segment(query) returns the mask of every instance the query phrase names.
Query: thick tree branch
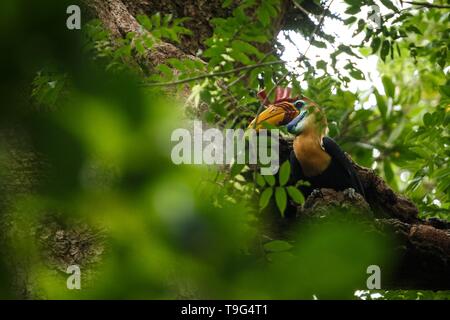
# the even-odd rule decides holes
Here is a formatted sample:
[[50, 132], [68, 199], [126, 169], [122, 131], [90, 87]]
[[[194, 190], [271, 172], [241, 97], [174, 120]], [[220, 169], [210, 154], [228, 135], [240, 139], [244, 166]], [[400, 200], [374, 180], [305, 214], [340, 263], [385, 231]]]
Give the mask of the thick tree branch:
[[[298, 224], [304, 223], [306, 219], [315, 219], [316, 223], [321, 223], [324, 217], [336, 214], [336, 209], [348, 216], [350, 220], [363, 222], [368, 231], [389, 239], [394, 239], [392, 247], [386, 248], [396, 263], [395, 267], [391, 265], [386, 267], [381, 264], [382, 269], [394, 271], [383, 279], [383, 289], [417, 289], [450, 290], [450, 229], [446, 228], [448, 222], [442, 221], [417, 219], [413, 222], [410, 218], [407, 223], [403, 218], [411, 211], [408, 207], [403, 214], [398, 214], [400, 210], [397, 206], [397, 211], [389, 212], [384, 212], [385, 218], [379, 218], [379, 213], [375, 213], [372, 208], [373, 202], [370, 206], [360, 195], [350, 198], [343, 193], [330, 189], [321, 189], [319, 193], [309, 196], [299, 214]], [[372, 199], [383, 198], [377, 194], [377, 190], [365, 190]], [[401, 204], [408, 200], [398, 195], [393, 195], [394, 199], [399, 198], [397, 201]], [[394, 214], [400, 216], [395, 218], [387, 215]], [[376, 176], [376, 180], [381, 179]]]
[[[372, 170], [358, 165], [349, 156], [363, 185], [366, 196], [366, 200], [358, 194], [353, 198], [332, 189], [321, 189], [319, 193], [314, 193], [309, 196], [303, 206], [298, 208], [297, 217], [287, 222], [283, 219], [272, 224], [271, 232], [276, 236], [289, 237], [295, 226], [303, 224], [307, 220], [315, 219], [316, 223], [321, 223], [324, 217], [336, 213], [336, 209], [348, 216], [351, 221], [360, 221], [368, 228], [368, 232], [376, 232], [384, 237], [396, 240], [395, 246], [389, 248], [392, 258], [397, 261], [397, 265], [392, 275], [384, 280], [382, 289], [417, 289], [450, 290], [450, 222], [434, 218], [430, 219], [422, 219], [418, 217], [419, 211], [412, 201], [392, 190], [387, 183]], [[292, 148], [292, 141], [280, 139], [280, 164], [288, 159]]]

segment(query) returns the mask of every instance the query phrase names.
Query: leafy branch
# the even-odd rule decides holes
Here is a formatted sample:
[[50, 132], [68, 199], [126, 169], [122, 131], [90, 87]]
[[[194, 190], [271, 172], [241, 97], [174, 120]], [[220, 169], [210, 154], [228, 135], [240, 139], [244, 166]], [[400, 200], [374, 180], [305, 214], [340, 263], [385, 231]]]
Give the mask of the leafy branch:
[[173, 81], [165, 82], [147, 83], [143, 86], [150, 87], [171, 86], [190, 82], [208, 78], [220, 77], [240, 72], [241, 71], [251, 70], [256, 68], [285, 63], [285, 61], [279, 60], [274, 61], [258, 63], [251, 65], [239, 67], [234, 69], [225, 71], [208, 73], [189, 78]]

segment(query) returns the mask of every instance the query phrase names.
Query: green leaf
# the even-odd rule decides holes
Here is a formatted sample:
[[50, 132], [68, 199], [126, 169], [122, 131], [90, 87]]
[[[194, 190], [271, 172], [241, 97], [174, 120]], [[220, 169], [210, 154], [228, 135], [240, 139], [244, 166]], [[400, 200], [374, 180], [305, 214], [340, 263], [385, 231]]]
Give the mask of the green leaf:
[[372, 52], [373, 54], [377, 53], [380, 47], [381, 43], [381, 39], [378, 37], [374, 37], [372, 41], [370, 47], [371, 45]]
[[351, 6], [354, 6], [361, 5], [361, 0], [345, 0], [343, 1]]
[[350, 76], [354, 78], [355, 79], [360, 80], [364, 80], [365, 78], [364, 74], [359, 70], [354, 69], [349, 72]]
[[352, 6], [346, 9], [345, 13], [351, 15], [356, 14], [360, 12], [360, 5], [356, 5], [358, 6]]
[[288, 181], [290, 177], [290, 172], [291, 170], [289, 161], [285, 161], [282, 165], [280, 169], [279, 176], [279, 181], [281, 186], [284, 186]]
[[264, 175], [264, 178], [270, 186], [274, 186], [275, 184], [275, 177], [272, 175]]
[[395, 87], [392, 81], [389, 77], [385, 76], [383, 76], [382, 79], [383, 86], [387, 96], [390, 97], [394, 98], [395, 94]]
[[398, 43], [396, 43], [396, 47], [398, 56], [401, 57], [401, 51], [399, 46]]
[[256, 182], [260, 187], [264, 187], [266, 184], [265, 180], [264, 179], [260, 174], [256, 173]]
[[232, 42], [232, 46], [233, 50], [240, 51], [250, 54], [253, 54], [257, 56], [261, 56], [261, 52], [255, 47], [249, 43], [244, 41], [239, 40], [235, 40]]
[[377, 104], [377, 106], [384, 121], [386, 120], [387, 112], [387, 106], [383, 97], [379, 94], [378, 90], [374, 90], [376, 91], [374, 93], [376, 98]]
[[232, 163], [234, 164], [232, 165], [230, 173], [231, 173], [231, 176], [235, 176], [241, 172], [245, 165], [245, 164]]
[[433, 118], [431, 114], [427, 112], [423, 117], [423, 121], [425, 126], [429, 127], [433, 125], [434, 121], [433, 122]]
[[164, 64], [161, 64], [157, 66], [157, 69], [163, 73], [165, 75], [163, 76], [170, 77], [170, 79], [173, 75], [173, 70], [171, 68]]
[[386, 178], [389, 183], [393, 183], [394, 175], [394, 173], [390, 162], [386, 161], [384, 161], [384, 173]]
[[359, 19], [361, 20], [358, 20], [358, 26], [357, 31], [356, 29], [353, 35], [357, 35], [358, 34], [362, 31], [364, 30], [364, 28], [366, 25], [365, 21], [363, 19]]
[[387, 140], [387, 144], [395, 143], [395, 142], [400, 135], [404, 129], [406, 122], [407, 122], [405, 118], [402, 118], [392, 131]]
[[390, 55], [392, 61], [394, 58], [394, 47], [395, 46], [391, 45], [390, 50]]
[[273, 189], [271, 188], [266, 188], [262, 193], [260, 197], [259, 204], [260, 209], [264, 209], [268, 205], [271, 198], [273, 194]]
[[326, 43], [321, 41], [315, 40], [313, 40], [312, 43], [312, 45], [316, 46], [314, 47], [323, 48], [327, 48], [327, 47]]
[[288, 186], [287, 189], [287, 191], [291, 199], [298, 204], [303, 204], [305, 201], [304, 197], [300, 190], [293, 186]]
[[264, 244], [264, 248], [266, 251], [273, 252], [277, 252], [290, 250], [293, 246], [289, 243], [285, 241], [279, 240], [274, 240]]
[[406, 29], [407, 31], [422, 35], [422, 33], [417, 27], [410, 25], [412, 26], [408, 26]]
[[233, 4], [233, 0], [225, 0], [222, 5], [223, 8], [226, 8], [232, 5], [230, 4]]
[[380, 50], [380, 55], [381, 59], [385, 62], [386, 58], [390, 51], [390, 44], [389, 40], [384, 40], [382, 44], [381, 51]]
[[135, 43], [136, 49], [138, 53], [138, 54], [142, 55], [145, 51], [145, 48], [142, 41], [136, 41]]
[[316, 68], [321, 69], [325, 71], [326, 71], [327, 67], [327, 63], [323, 60], [319, 60], [318, 62], [317, 60], [316, 67]]
[[359, 59], [361, 59], [360, 55], [359, 57], [355, 52], [354, 53], [351, 47], [342, 44], [338, 46], [338, 52], [343, 52], [351, 56], [353, 56]]
[[171, 21], [172, 21], [173, 17], [173, 15], [171, 14], [166, 14], [168, 15], [164, 15], [162, 23], [163, 26], [168, 26]]
[[295, 261], [295, 257], [291, 252], [287, 251], [283, 251], [281, 252], [270, 252], [265, 255], [269, 262], [278, 261], [276, 262], [284, 265], [288, 265], [294, 262]]
[[439, 87], [439, 91], [444, 95], [448, 97], [450, 97], [450, 85], [444, 85]]
[[276, 203], [279, 210], [282, 216], [284, 217], [284, 212], [286, 208], [287, 204], [287, 197], [285, 189], [282, 187], [278, 187], [276, 188], [275, 197]]
[[263, 6], [261, 6], [257, 11], [257, 12], [256, 16], [258, 17], [260, 22], [261, 22], [263, 26], [268, 26], [270, 23], [270, 14], [268, 10]]
[[156, 28], [160, 27], [161, 23], [161, 16], [159, 12], [157, 12], [157, 13], [151, 16], [151, 19], [153, 26], [158, 27]]
[[233, 49], [229, 55], [237, 61], [242, 63], [246, 65], [248, 65], [252, 63], [252, 60], [244, 53], [235, 49]]
[[393, 4], [392, 0], [380, 0], [384, 6], [396, 12], [399, 12], [399, 9]]
[[152, 23], [150, 19], [147, 15], [138, 15], [137, 18], [138, 21], [145, 29], [150, 31], [152, 28]]
[[349, 18], [345, 20], [344, 19], [344, 24], [347, 25], [351, 24], [355, 22], [356, 22], [357, 18], [353, 16]]

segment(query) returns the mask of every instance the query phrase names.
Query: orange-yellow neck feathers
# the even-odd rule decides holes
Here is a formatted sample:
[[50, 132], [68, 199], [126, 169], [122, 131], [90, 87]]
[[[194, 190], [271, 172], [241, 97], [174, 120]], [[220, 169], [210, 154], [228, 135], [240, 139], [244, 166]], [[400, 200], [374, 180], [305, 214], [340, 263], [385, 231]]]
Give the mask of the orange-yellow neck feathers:
[[319, 175], [328, 167], [331, 161], [330, 155], [323, 149], [322, 142], [323, 137], [327, 134], [327, 128], [326, 119], [323, 113], [316, 107], [311, 108], [312, 113], [305, 119], [305, 123], [302, 131], [294, 140], [293, 146], [294, 152], [302, 167], [305, 176], [310, 177]]
[[322, 145], [322, 137], [321, 137], [311, 132], [299, 135], [294, 139], [293, 148], [295, 154], [297, 159], [300, 163], [304, 174], [308, 177], [316, 176], [322, 173], [329, 165], [331, 161], [331, 158], [328, 153], [323, 150]]

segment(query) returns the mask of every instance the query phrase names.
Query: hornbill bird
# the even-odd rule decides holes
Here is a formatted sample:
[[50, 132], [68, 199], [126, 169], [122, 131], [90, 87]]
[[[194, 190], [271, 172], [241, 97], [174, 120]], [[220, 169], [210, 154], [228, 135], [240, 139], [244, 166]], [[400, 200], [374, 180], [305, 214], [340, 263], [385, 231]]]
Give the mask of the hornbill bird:
[[295, 135], [289, 160], [291, 165], [291, 184], [295, 184], [301, 180], [309, 182], [309, 186], [301, 185], [300, 189], [306, 198], [315, 190], [323, 188], [329, 188], [339, 191], [343, 191], [351, 197], [357, 192], [365, 198], [364, 190], [357, 174], [352, 164], [335, 141], [326, 135], [328, 131], [326, 116], [319, 106], [311, 100], [305, 97], [290, 98], [290, 89], [276, 88], [274, 103], [266, 103], [268, 99], [263, 91], [259, 93], [259, 97], [267, 107], [250, 123], [249, 128], [262, 128], [264, 122], [274, 126], [286, 125], [288, 132]]

